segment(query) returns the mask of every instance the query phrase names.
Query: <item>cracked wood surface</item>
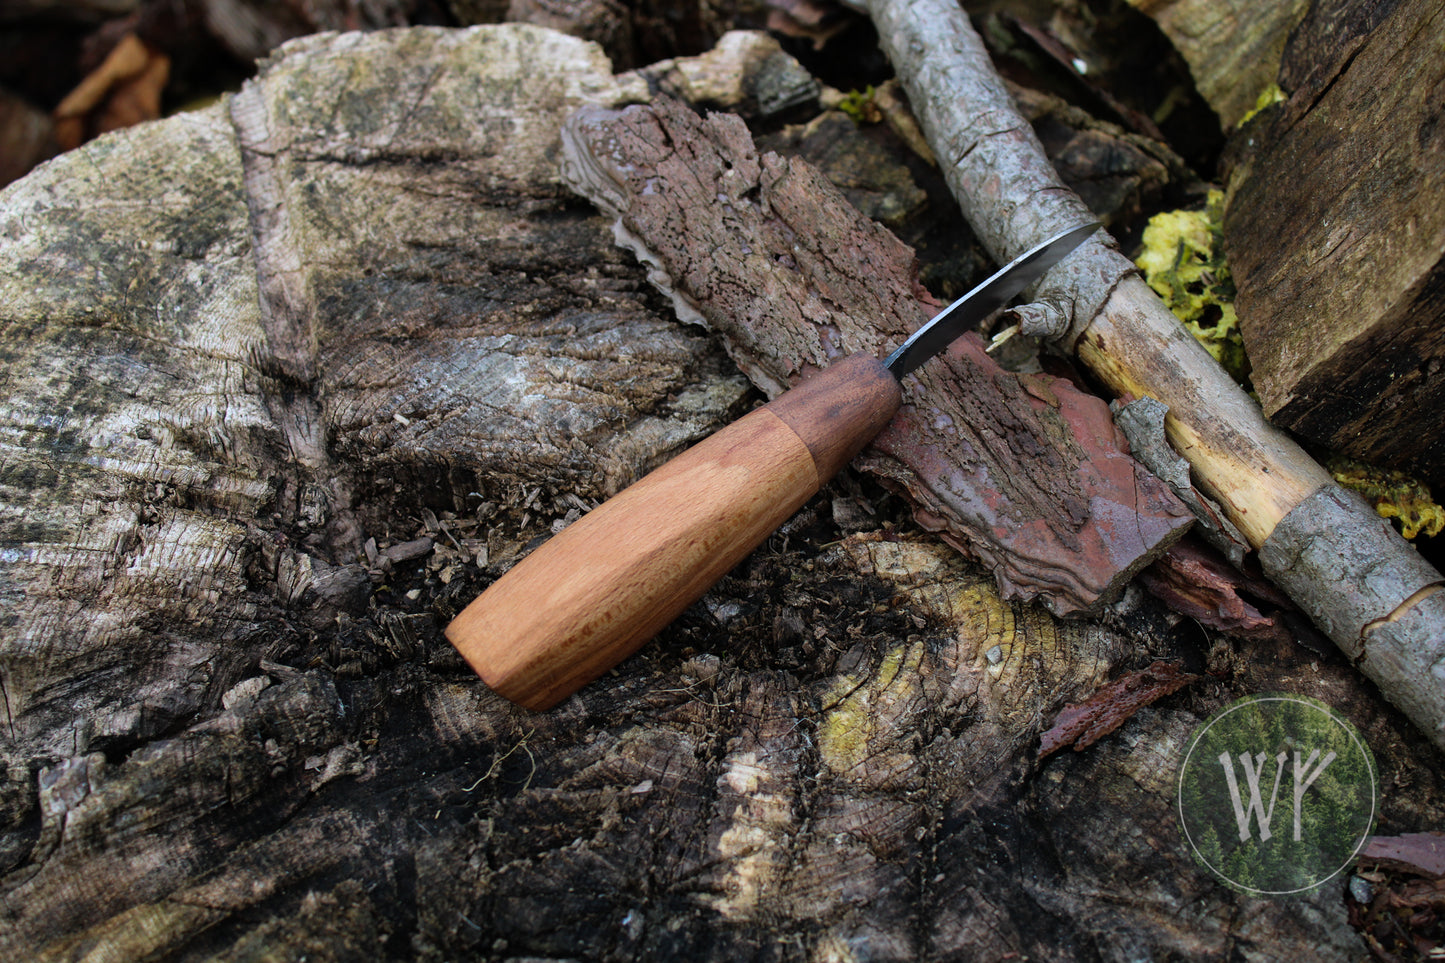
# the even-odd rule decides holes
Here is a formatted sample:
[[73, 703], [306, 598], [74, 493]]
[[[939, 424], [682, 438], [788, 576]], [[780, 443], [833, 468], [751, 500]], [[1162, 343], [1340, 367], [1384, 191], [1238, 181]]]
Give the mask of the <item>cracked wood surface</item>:
[[[1191, 861], [1174, 827], [1172, 769], [1192, 728], [1230, 697], [1270, 689], [1297, 691], [1313, 656], [1279, 643], [1263, 654], [1219, 638], [1208, 651], [1146, 604], [1099, 622], [1060, 622], [1037, 606], [1002, 602], [987, 575], [900, 518], [891, 499], [845, 476], [641, 655], [549, 714], [524, 713], [483, 688], [439, 635], [459, 607], [553, 526], [735, 414], [745, 386], [712, 344], [675, 324], [594, 212], [564, 192], [554, 170], [561, 119], [578, 104], [628, 98], [591, 46], [515, 27], [314, 38], [285, 49], [237, 101], [95, 141], [0, 193], [0, 316], [6, 397], [0, 431], [0, 950], [15, 959], [675, 959], [724, 960], [1204, 957], [1355, 959], [1360, 951], [1337, 894], [1325, 890], [1289, 904], [1250, 900], [1221, 887]], [[1445, 797], [1429, 748], [1340, 662], [1323, 661], [1308, 688], [1361, 726], [1381, 765], [1383, 833], [1421, 832]], [[1035, 761], [1038, 736], [1058, 708], [1157, 658], [1208, 669], [1213, 680], [1155, 704], [1088, 751]], [[270, 162], [266, 198], [250, 192], [259, 151]]]

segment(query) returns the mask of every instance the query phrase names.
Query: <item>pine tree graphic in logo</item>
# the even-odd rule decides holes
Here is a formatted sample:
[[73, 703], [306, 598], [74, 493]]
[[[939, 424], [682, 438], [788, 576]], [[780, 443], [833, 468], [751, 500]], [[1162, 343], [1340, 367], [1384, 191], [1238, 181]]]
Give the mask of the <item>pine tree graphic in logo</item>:
[[1324, 704], [1300, 695], [1271, 694], [1246, 697], [1219, 710], [1194, 732], [1181, 767], [1178, 794], [1181, 830], [1197, 860], [1229, 885], [1254, 894], [1275, 895], [1302, 892], [1323, 884], [1345, 870], [1364, 845], [1373, 828], [1377, 796], [1374, 759], [1355, 728]]

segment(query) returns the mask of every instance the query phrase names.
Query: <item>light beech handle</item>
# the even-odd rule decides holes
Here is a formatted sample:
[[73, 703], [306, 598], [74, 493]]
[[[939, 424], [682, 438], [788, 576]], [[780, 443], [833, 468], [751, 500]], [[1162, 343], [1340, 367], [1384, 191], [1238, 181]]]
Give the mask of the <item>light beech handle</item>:
[[846, 358], [684, 452], [551, 538], [485, 591], [446, 628], [446, 636], [492, 689], [516, 703], [537, 710], [551, 707], [627, 657], [681, 613], [788, 518], [887, 424], [902, 403], [899, 384], [878, 359], [862, 355]]

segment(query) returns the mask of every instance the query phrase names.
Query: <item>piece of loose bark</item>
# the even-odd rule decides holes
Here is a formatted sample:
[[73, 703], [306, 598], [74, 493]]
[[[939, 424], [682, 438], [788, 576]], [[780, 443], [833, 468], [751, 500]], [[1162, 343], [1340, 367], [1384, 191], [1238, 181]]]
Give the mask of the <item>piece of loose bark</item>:
[[619, 0], [511, 0], [506, 6], [505, 17], [507, 21], [533, 24], [599, 43], [607, 53], [616, 68], [623, 69], [634, 64], [633, 26], [629, 8]]
[[1428, 877], [1445, 877], [1445, 834], [1433, 833], [1412, 833], [1386, 837], [1382, 836], [1371, 837], [1364, 850], [1360, 853], [1359, 860], [1362, 865], [1382, 865], [1388, 868]]
[[1434, 0], [1346, 4], [1317, 1], [1287, 48], [1279, 81], [1292, 96], [1241, 131], [1224, 221], [1224, 237], [1238, 296], [1235, 303], [1259, 398], [1272, 421], [1335, 451], [1421, 476], [1437, 488], [1445, 485], [1445, 265], [1445, 128], [1440, 114], [1445, 97], [1445, 19]]
[[1220, 556], [1199, 543], [1184, 539], [1174, 544], [1152, 565], [1140, 574], [1140, 583], [1176, 611], [1210, 627], [1229, 634], [1249, 638], [1275, 638], [1288, 635], [1287, 630], [1273, 617], [1264, 613], [1243, 595], [1252, 595], [1289, 608], [1289, 603], [1273, 586], [1261, 579], [1249, 579]]
[[784, 52], [776, 39], [762, 31], [734, 30], [724, 34], [712, 48], [696, 56], [674, 58], [653, 63], [633, 73], [645, 80], [650, 90], [679, 98], [700, 109], [725, 110], [752, 119], [771, 120], [817, 103], [820, 85], [798, 61]]
[[58, 152], [59, 147], [55, 140], [53, 120], [21, 97], [0, 87], [0, 188], [22, 176], [37, 164]]
[[160, 116], [161, 96], [170, 72], [170, 57], [151, 48], [133, 34], [126, 34], [95, 71], [91, 74], [57, 106], [54, 112], [55, 138], [62, 150], [70, 150], [98, 134], [131, 126]]
[[[937, 304], [918, 284], [913, 254], [885, 230], [860, 215], [816, 170], [803, 162], [757, 153], [742, 121], [719, 114], [703, 120], [674, 101], [617, 112], [585, 109], [568, 122], [564, 137], [567, 182], [617, 218], [617, 237], [654, 268], [650, 278], [672, 298], [682, 318], [702, 321], [720, 332], [738, 365], [770, 396], [843, 354], [864, 351], [880, 356], [924, 321]], [[1094, 612], [1189, 525], [1188, 513], [1166, 488], [1129, 458], [1103, 404], [1057, 378], [1009, 373], [990, 360], [976, 334], [960, 339], [907, 383], [904, 408], [860, 463], [911, 497], [920, 522], [986, 563], [1009, 598], [1041, 598], [1057, 615]]]
[[1194, 514], [1198, 523], [1194, 530], [1237, 567], [1242, 567], [1249, 546], [1243, 535], [1233, 526], [1217, 504], [1205, 497], [1192, 483], [1188, 463], [1168, 443], [1165, 425], [1168, 408], [1153, 398], [1135, 399], [1125, 396], [1110, 404], [1116, 422], [1129, 440], [1132, 454], [1157, 477], [1164, 481]]
[[1082, 703], [1067, 705], [1058, 715], [1053, 726], [1042, 735], [1038, 758], [1046, 757], [1071, 743], [1075, 751], [1081, 751], [1117, 729], [1141, 708], [1177, 691], [1200, 677], [1183, 671], [1177, 664], [1155, 660], [1148, 668], [1135, 671], [1102, 687]]

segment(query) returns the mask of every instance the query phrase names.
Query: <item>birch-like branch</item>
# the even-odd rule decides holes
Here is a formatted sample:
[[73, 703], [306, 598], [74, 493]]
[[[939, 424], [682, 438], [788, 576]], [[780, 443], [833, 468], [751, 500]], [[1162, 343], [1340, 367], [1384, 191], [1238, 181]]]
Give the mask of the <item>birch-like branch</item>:
[[[1117, 253], [1097, 239], [1041, 281], [1034, 296], [1056, 320], [1037, 331], [1076, 356], [1116, 394], [1155, 398], [1169, 407], [1165, 428], [1170, 442], [1190, 464], [1197, 485], [1222, 505], [1227, 517], [1260, 553], [1267, 572], [1436, 744], [1445, 749], [1445, 597], [1441, 576], [1363, 502], [1341, 489], [1298, 445], [1267, 422], [1255, 402], [1230, 379]], [[975, 232], [996, 258], [1004, 262], [1040, 239], [1089, 217], [1083, 203], [1060, 182], [1028, 124], [1016, 110], [957, 0], [868, 0], [868, 10], [948, 182]]]

